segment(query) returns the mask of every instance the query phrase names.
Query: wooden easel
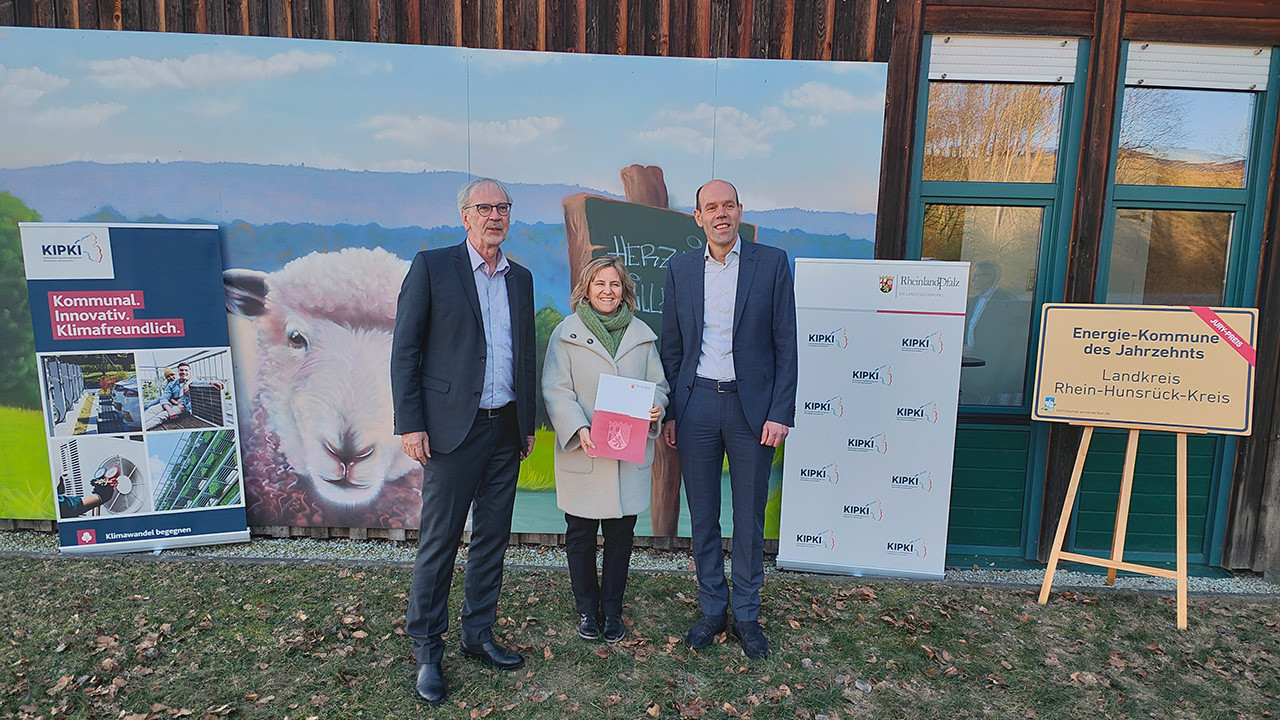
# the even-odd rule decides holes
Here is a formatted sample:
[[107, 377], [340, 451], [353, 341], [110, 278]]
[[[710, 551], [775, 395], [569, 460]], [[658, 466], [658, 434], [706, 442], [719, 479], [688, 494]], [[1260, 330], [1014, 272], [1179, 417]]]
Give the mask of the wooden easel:
[[[1177, 586], [1177, 628], [1187, 628], [1187, 434], [1206, 434], [1205, 430], [1190, 428], [1167, 428], [1145, 425], [1098, 425], [1071, 423], [1084, 429], [1039, 596], [1039, 604], [1046, 604], [1058, 563], [1062, 560], [1109, 568], [1106, 584], [1113, 585], [1118, 570], [1175, 579]], [[1176, 544], [1177, 562], [1176, 571], [1124, 562], [1123, 553], [1140, 430], [1176, 432]], [[1118, 427], [1129, 432], [1118, 502], [1111, 554], [1109, 559], [1069, 552], [1062, 550], [1093, 432], [1096, 427]]]

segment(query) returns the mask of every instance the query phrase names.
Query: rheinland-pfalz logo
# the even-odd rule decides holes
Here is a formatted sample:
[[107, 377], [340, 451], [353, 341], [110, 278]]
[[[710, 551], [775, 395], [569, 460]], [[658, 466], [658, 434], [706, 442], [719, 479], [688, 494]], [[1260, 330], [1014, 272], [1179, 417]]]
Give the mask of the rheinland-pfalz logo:
[[104, 252], [96, 234], [91, 232], [69, 243], [40, 243], [41, 258], [47, 262], [77, 262], [102, 263], [104, 256]]
[[894, 283], [894, 275], [881, 275], [879, 278], [879, 286], [882, 293], [888, 294], [893, 291]]
[[800, 547], [823, 548], [829, 550], [833, 550], [835, 546], [834, 532], [829, 529], [817, 532], [807, 532], [797, 533], [795, 537], [795, 544]]
[[886, 386], [892, 385], [893, 378], [892, 373], [892, 369], [890, 364], [885, 364], [871, 369], [863, 368], [853, 370], [851, 374], [851, 383], [856, 384], [866, 385], [879, 384]]
[[882, 520], [884, 515], [882, 505], [879, 500], [872, 500], [872, 501], [850, 504], [842, 503], [842, 514], [845, 518], [878, 521]]
[[842, 417], [844, 413], [844, 409], [841, 396], [837, 395], [825, 400], [804, 401], [802, 407], [802, 413], [806, 415], [822, 415], [838, 417]]
[[927, 555], [927, 548], [922, 537], [907, 541], [893, 540], [886, 542], [886, 553], [894, 555], [911, 555], [920, 558], [925, 558]]
[[895, 419], [899, 421], [908, 422], [924, 422], [932, 424], [936, 424], [938, 417], [936, 403], [931, 402], [920, 406], [907, 407], [901, 406], [896, 409]]
[[870, 436], [853, 437], [847, 438], [847, 450], [851, 452], [884, 454], [887, 453], [887, 440], [885, 432]]
[[848, 344], [848, 335], [842, 326], [833, 330], [813, 332], [808, 333], [806, 338], [807, 344], [811, 347], [825, 347], [841, 349], [847, 348]]
[[941, 336], [941, 330], [924, 336], [905, 336], [901, 338], [900, 345], [900, 350], [904, 352], [941, 354], [943, 350], [943, 342]]
[[930, 492], [933, 487], [931, 471], [926, 470], [915, 474], [896, 474], [890, 476], [889, 485], [892, 488]]
[[826, 483], [834, 485], [839, 483], [839, 477], [838, 468], [836, 462], [819, 467], [803, 467], [799, 469], [798, 478], [801, 482]]

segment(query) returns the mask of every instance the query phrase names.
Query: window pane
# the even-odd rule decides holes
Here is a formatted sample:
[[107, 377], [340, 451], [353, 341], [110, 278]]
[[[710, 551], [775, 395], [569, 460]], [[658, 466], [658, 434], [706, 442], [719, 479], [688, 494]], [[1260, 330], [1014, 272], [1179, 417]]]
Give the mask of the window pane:
[[1229, 240], [1234, 213], [1143, 209], [1117, 209], [1105, 302], [1123, 304], [1194, 305], [1219, 305], [1223, 301]]
[[929, 204], [925, 206], [923, 256], [939, 260], [963, 260], [972, 263], [966, 315], [960, 402], [967, 405], [1022, 406], [1030, 324], [1035, 288], [1044, 208]]
[[1117, 163], [1116, 182], [1120, 184], [1237, 188], [1243, 187], [1254, 111], [1254, 94], [1245, 92], [1127, 87], [1124, 96]]
[[923, 179], [927, 181], [965, 181], [1050, 183], [1054, 181], [1065, 86], [998, 83], [930, 82], [925, 138]]

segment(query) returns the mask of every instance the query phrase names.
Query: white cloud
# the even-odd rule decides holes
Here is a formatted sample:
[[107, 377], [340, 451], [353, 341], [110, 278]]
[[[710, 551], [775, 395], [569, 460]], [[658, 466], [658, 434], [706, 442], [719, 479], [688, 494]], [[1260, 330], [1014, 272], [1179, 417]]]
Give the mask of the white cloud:
[[[465, 144], [469, 139], [467, 124], [430, 115], [412, 116], [389, 114], [376, 116], [365, 123], [374, 130], [376, 139], [394, 141], [414, 149], [423, 149], [440, 144]], [[533, 116], [503, 121], [480, 122], [473, 125], [470, 138], [474, 142], [491, 146], [512, 147], [538, 140], [552, 134], [564, 125], [563, 119], [549, 116]]]
[[157, 88], [193, 89], [257, 82], [305, 71], [322, 69], [337, 63], [333, 55], [292, 50], [262, 59], [229, 52], [217, 54], [197, 54], [182, 58], [168, 58], [153, 60], [136, 57], [92, 61], [89, 65], [94, 79], [107, 88], [129, 90], [147, 90]]
[[158, 482], [163, 478], [168, 464], [157, 455], [149, 455], [149, 462], [150, 476], [154, 482]]
[[117, 103], [91, 103], [74, 107], [60, 107], [50, 108], [32, 116], [31, 120], [35, 124], [49, 128], [72, 130], [87, 130], [98, 126], [127, 109], [125, 105]]
[[809, 81], [787, 93], [782, 102], [787, 106], [810, 114], [808, 123], [812, 126], [821, 126], [827, 124], [828, 116], [849, 114], [858, 111], [881, 109], [884, 105], [884, 94], [879, 92], [869, 95], [860, 96], [846, 90], [815, 81]]
[[638, 139], [650, 141], [660, 144], [672, 145], [686, 152], [699, 155], [709, 155], [714, 147], [714, 139], [711, 135], [693, 127], [667, 126], [653, 130], [641, 132]]
[[10, 108], [28, 108], [46, 95], [55, 93], [63, 89], [70, 83], [69, 79], [44, 72], [37, 67], [7, 69], [0, 64], [0, 106], [6, 106]]
[[465, 144], [467, 140], [466, 124], [430, 115], [419, 115], [415, 117], [395, 114], [377, 115], [366, 122], [366, 126], [375, 129], [374, 138], [381, 140], [390, 140], [414, 149], [425, 149], [434, 145], [443, 143], [456, 144]]
[[719, 154], [732, 159], [740, 159], [754, 155], [767, 155], [772, 151], [771, 136], [794, 129], [795, 123], [779, 108], [766, 106], [757, 117], [731, 106], [716, 107], [703, 103], [690, 110], [667, 110], [658, 115], [659, 128], [639, 133], [640, 140], [672, 144], [687, 152], [709, 154], [713, 148]]
[[477, 123], [473, 127], [472, 138], [474, 142], [505, 147], [512, 147], [537, 140], [549, 136], [564, 125], [563, 119], [551, 116], [533, 116], [503, 121], [496, 121]]

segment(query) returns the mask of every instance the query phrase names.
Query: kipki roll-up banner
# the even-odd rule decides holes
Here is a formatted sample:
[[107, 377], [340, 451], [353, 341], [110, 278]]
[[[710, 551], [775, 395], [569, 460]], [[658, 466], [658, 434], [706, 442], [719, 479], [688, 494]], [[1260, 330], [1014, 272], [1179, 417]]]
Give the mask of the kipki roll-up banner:
[[797, 259], [795, 264], [799, 373], [795, 427], [786, 440], [777, 564], [780, 568], [846, 574], [941, 578], [944, 570], [969, 264], [962, 262]]
[[42, 391], [47, 444], [55, 490], [60, 545], [64, 551], [134, 551], [248, 540], [219, 233], [217, 226], [20, 223], [20, 228]]

